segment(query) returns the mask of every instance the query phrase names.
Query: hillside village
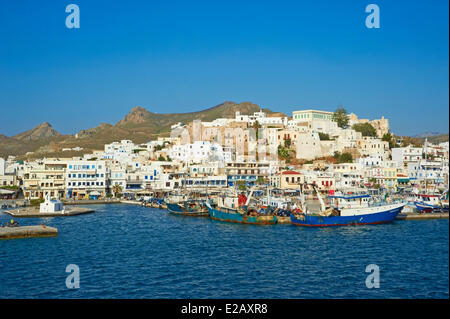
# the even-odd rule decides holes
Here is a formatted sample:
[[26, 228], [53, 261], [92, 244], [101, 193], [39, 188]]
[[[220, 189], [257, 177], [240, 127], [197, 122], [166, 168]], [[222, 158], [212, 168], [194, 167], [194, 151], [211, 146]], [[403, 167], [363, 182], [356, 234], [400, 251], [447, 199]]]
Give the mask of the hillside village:
[[[172, 124], [166, 119], [166, 125], [171, 133], [141, 143], [144, 130], [139, 133], [139, 141], [123, 139], [104, 144], [104, 148], [74, 157], [62, 156], [20, 160], [15, 156], [9, 155], [6, 159], [0, 158], [0, 198], [16, 198], [21, 195], [30, 200], [42, 199], [48, 194], [51, 198], [66, 199], [95, 199], [127, 195], [136, 196], [150, 195], [153, 191], [166, 191], [180, 189], [207, 190], [239, 186], [268, 185], [285, 190], [296, 189], [303, 183], [314, 184], [323, 192], [352, 187], [383, 188], [392, 193], [411, 187], [422, 185], [435, 190], [444, 190], [448, 184], [449, 141], [436, 144], [428, 142], [419, 147], [407, 143], [391, 134], [388, 119], [383, 117], [374, 120], [362, 119], [340, 107], [334, 112], [307, 109], [294, 111], [291, 117], [259, 108], [253, 112], [242, 112], [236, 108], [226, 117], [215, 117], [211, 114], [197, 118], [193, 116], [185, 117], [183, 122]], [[130, 121], [136, 123], [152, 120], [152, 114], [144, 109], [138, 109], [116, 125], [126, 128]], [[74, 139], [95, 139], [96, 130], [80, 132]], [[61, 152], [82, 151], [83, 147], [71, 144]], [[112, 125], [104, 125], [97, 130], [110, 130]], [[33, 140], [33, 136], [29, 134], [27, 138]]]

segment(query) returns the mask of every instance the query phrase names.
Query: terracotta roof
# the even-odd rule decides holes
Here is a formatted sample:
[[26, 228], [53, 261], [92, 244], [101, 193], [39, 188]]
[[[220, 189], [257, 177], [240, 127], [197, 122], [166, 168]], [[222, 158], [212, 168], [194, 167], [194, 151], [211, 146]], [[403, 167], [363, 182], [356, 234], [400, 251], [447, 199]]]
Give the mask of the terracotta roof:
[[301, 175], [301, 173], [299, 172], [289, 170], [287, 171], [283, 171], [282, 174], [285, 175]]

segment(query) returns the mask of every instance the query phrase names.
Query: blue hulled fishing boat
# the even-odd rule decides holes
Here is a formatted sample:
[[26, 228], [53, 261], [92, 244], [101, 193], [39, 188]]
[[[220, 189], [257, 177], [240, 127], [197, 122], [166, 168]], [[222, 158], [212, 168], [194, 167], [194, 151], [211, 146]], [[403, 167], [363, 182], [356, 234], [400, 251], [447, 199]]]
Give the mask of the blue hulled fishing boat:
[[370, 200], [371, 196], [369, 194], [350, 192], [337, 195], [329, 196], [333, 206], [326, 209], [318, 191], [316, 189], [321, 205], [321, 210], [317, 213], [305, 212], [298, 214], [292, 214], [291, 217], [292, 224], [302, 226], [316, 227], [333, 226], [358, 225], [376, 224], [392, 222], [407, 203], [388, 203], [384, 202], [376, 203]]
[[416, 198], [417, 198], [414, 204], [419, 211], [429, 211], [438, 210], [442, 209], [442, 205], [440, 201], [440, 199], [438, 195], [418, 194], [417, 193]]

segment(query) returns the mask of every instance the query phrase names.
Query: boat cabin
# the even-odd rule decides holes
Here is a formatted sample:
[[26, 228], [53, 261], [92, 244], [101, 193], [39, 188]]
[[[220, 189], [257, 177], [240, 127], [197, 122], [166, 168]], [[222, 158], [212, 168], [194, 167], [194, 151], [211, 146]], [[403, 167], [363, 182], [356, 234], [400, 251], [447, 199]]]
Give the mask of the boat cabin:
[[365, 207], [369, 207], [369, 204], [371, 196], [366, 193], [349, 192], [347, 193], [337, 194], [329, 196], [331, 206], [337, 209], [362, 208]]

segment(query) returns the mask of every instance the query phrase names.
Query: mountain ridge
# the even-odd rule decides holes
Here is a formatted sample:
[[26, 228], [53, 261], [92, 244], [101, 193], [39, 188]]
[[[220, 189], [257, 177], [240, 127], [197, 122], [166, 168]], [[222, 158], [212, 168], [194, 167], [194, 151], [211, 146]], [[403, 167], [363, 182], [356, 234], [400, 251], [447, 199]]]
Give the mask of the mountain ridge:
[[56, 136], [61, 136], [61, 134], [54, 129], [51, 125], [51, 124], [47, 122], [44, 122], [31, 129], [13, 136], [12, 138], [23, 141], [30, 141], [39, 140], [45, 138], [50, 138]]
[[243, 114], [252, 114], [258, 111], [263, 110], [269, 114], [281, 114], [273, 112], [269, 109], [263, 109], [258, 105], [251, 102], [236, 103], [231, 101], [226, 101], [217, 105], [198, 111], [182, 113], [154, 113], [141, 106], [135, 106], [120, 120], [116, 124], [102, 123], [95, 127], [81, 130], [74, 135], [63, 135], [58, 132], [47, 121], [31, 129], [10, 137], [0, 134], [0, 157], [5, 157], [9, 155], [16, 155], [23, 156], [30, 151], [36, 153], [26, 156], [31, 158], [42, 157], [49, 154], [42, 152], [51, 149], [53, 155], [62, 157], [70, 156], [70, 152], [62, 152], [63, 148], [83, 147], [85, 153], [95, 150], [103, 149], [105, 144], [124, 139], [129, 139], [137, 143], [142, 143], [170, 133], [170, 126], [179, 122], [187, 124], [193, 120], [211, 121], [217, 118], [234, 118], [237, 111]]

